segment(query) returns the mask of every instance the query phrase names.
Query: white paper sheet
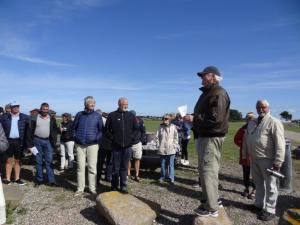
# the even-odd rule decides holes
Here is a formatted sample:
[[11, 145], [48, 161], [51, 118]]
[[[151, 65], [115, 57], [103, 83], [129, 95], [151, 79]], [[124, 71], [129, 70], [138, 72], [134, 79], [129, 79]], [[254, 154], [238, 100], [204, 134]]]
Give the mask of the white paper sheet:
[[187, 116], [187, 105], [182, 105], [184, 106], [180, 106], [176, 109], [178, 109], [178, 111], [183, 118], [186, 114]]
[[38, 153], [38, 151], [36, 147], [35, 146], [31, 148], [30, 149], [30, 150], [35, 157]]

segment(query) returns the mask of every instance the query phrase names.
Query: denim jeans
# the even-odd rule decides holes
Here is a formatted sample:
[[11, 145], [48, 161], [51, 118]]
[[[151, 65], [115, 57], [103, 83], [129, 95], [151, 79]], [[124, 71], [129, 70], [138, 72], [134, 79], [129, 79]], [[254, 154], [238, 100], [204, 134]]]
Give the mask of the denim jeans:
[[128, 165], [130, 158], [132, 154], [132, 149], [130, 148], [113, 147], [112, 154], [112, 167], [113, 165], [112, 172], [112, 183], [111, 181], [112, 188], [117, 188], [119, 184], [119, 176], [120, 178], [120, 188], [125, 187], [128, 185], [126, 183], [128, 171]]
[[34, 146], [38, 149], [38, 153], [35, 157], [36, 161], [36, 180], [39, 182], [43, 182], [43, 160], [45, 161], [46, 173], [48, 180], [49, 183], [54, 183], [55, 181], [53, 167], [53, 149], [51, 145], [49, 140], [37, 138], [35, 137], [33, 141], [34, 142]]
[[174, 182], [174, 168], [175, 154], [171, 154], [173, 155], [162, 155], [160, 156], [161, 168], [161, 175], [160, 179], [169, 179]]

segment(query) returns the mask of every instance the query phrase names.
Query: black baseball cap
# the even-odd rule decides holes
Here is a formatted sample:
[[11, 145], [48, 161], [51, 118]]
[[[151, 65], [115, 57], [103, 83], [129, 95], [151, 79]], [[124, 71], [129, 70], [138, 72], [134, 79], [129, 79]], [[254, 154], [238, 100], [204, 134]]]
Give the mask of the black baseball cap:
[[221, 76], [221, 74], [217, 67], [213, 66], [209, 66], [205, 68], [204, 69], [204, 70], [200, 72], [199, 72], [196, 74], [200, 77], [202, 77], [202, 75], [210, 73], [212, 73], [218, 76]]

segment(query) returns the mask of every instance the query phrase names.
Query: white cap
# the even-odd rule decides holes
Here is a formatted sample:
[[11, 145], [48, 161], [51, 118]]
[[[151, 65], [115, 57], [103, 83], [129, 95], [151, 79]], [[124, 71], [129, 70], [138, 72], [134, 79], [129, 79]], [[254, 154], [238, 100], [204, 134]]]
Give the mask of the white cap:
[[13, 100], [10, 104], [10, 107], [19, 106], [20, 106], [19, 102], [14, 100], [14, 102]]

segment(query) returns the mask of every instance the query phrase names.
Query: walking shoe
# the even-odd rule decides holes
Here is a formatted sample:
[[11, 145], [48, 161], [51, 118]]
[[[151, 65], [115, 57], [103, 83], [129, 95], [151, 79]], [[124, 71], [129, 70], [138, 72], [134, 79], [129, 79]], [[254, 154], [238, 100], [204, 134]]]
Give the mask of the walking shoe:
[[201, 187], [199, 183], [195, 183], [194, 185], [193, 183], [193, 188], [200, 188]]
[[25, 185], [27, 183], [24, 182], [20, 179], [16, 180], [15, 179], [14, 183], [21, 186]]
[[59, 186], [56, 182], [52, 182], [48, 184], [48, 186], [53, 187], [59, 187]]
[[[219, 208], [223, 208], [223, 206], [222, 199], [219, 198], [217, 203], [218, 203]], [[206, 204], [206, 200], [200, 200], [201, 204]]]
[[117, 191], [118, 190], [117, 187], [111, 187], [111, 189], [109, 190], [113, 191]]
[[139, 176], [135, 176], [134, 180], [137, 182], [141, 181], [140, 180]]
[[275, 214], [270, 213], [264, 210], [263, 210], [261, 214], [258, 215], [258, 219], [262, 220], [263, 221], [269, 221], [275, 218]]
[[89, 190], [89, 193], [93, 195], [97, 195], [97, 192], [95, 190], [91, 191], [93, 190]]
[[82, 195], [83, 195], [84, 192], [82, 191], [77, 190], [74, 195], [76, 197]]
[[185, 164], [184, 165], [188, 166], [189, 165], [189, 161], [187, 160], [185, 160]]
[[34, 187], [38, 187], [44, 183], [41, 181], [35, 181]]
[[12, 181], [11, 180], [3, 179], [2, 182], [3, 184], [10, 185], [12, 184]]
[[186, 160], [182, 159], [181, 158], [180, 162], [182, 165], [186, 165], [184, 164], [185, 162], [184, 161]]
[[247, 187], [242, 193], [241, 195], [244, 197], [247, 197], [249, 194], [249, 189]]
[[209, 210], [207, 210], [200, 206], [201, 207], [196, 208], [194, 211], [198, 216], [203, 217], [214, 217], [214, 218], [218, 217], [218, 210], [213, 210], [215, 211]]
[[121, 187], [120, 190], [120, 192], [124, 194], [128, 194], [128, 191], [126, 187]]

